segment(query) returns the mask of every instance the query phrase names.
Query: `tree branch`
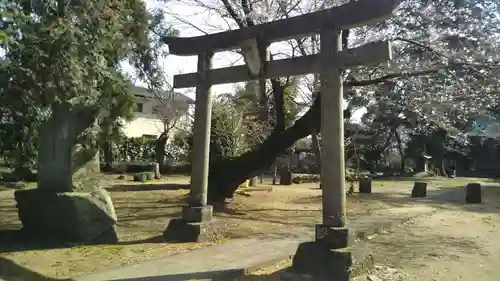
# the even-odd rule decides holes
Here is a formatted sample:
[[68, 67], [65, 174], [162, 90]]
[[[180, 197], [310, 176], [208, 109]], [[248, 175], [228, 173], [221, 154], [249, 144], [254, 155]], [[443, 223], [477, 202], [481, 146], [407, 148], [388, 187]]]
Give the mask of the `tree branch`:
[[428, 75], [436, 73], [442, 70], [453, 68], [453, 67], [446, 66], [444, 67], [435, 68], [414, 72], [407, 72], [391, 73], [375, 79], [363, 80], [354, 80], [344, 83], [345, 86], [366, 86], [378, 84], [386, 82], [391, 79], [400, 78], [405, 78]]
[[251, 17], [252, 7], [248, 0], [241, 0], [241, 3], [245, 17], [246, 22], [248, 27], [256, 25], [254, 21]]
[[235, 10], [228, 0], [221, 0], [224, 6], [231, 17], [237, 24], [239, 28], [243, 28], [246, 27], [245, 22], [240, 17]]

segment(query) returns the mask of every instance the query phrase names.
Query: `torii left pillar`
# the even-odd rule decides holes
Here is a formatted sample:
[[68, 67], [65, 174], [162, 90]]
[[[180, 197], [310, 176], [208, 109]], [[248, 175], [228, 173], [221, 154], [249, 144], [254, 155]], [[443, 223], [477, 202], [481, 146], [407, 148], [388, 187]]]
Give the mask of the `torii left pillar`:
[[208, 73], [212, 67], [213, 52], [207, 52], [198, 55], [198, 64], [197, 68], [198, 78], [198, 86], [196, 87], [195, 116], [193, 131], [192, 167], [189, 200], [187, 205], [182, 206], [182, 217], [171, 220], [163, 235], [167, 241], [190, 242], [198, 242], [216, 240], [227, 230], [224, 224], [213, 219], [213, 206], [207, 204], [209, 163], [212, 97], [211, 92], [211, 86]]

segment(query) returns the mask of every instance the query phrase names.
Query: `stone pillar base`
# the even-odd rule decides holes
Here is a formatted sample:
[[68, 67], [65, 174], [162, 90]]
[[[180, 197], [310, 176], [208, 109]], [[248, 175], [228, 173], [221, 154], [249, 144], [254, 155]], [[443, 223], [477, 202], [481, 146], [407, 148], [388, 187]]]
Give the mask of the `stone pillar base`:
[[181, 218], [177, 218], [170, 221], [166, 229], [163, 234], [164, 237], [167, 242], [214, 242], [219, 240], [223, 238], [227, 232], [227, 226], [225, 221], [216, 219], [212, 219], [211, 221], [199, 222], [187, 222]]
[[351, 246], [355, 241], [355, 237], [354, 233], [345, 227], [332, 227], [328, 225], [322, 224], [317, 224], [315, 228], [315, 238], [318, 243], [329, 249], [336, 249], [345, 248]]
[[42, 242], [72, 244], [113, 244], [118, 242], [118, 236], [115, 228], [117, 220], [115, 210], [108, 192], [104, 189], [97, 189], [92, 192], [77, 192], [53, 193], [38, 189], [30, 189], [26, 190], [19, 190], [14, 193], [17, 204], [18, 214], [20, 220], [23, 226], [22, 231], [29, 238]]
[[296, 273], [312, 275], [314, 281], [349, 281], [356, 277], [370, 272], [374, 266], [374, 260], [370, 250], [366, 246], [359, 244], [346, 248], [332, 250], [324, 247], [321, 243], [315, 242], [305, 242], [300, 244], [293, 259], [292, 268]]
[[172, 219], [169, 223], [163, 235], [167, 242], [213, 242], [219, 240], [224, 237], [227, 231], [227, 226], [225, 221], [219, 220], [213, 218], [213, 207], [210, 205], [196, 207], [188, 205], [184, 205], [182, 208], [182, 218]]
[[211, 221], [213, 216], [213, 206], [209, 205], [202, 206], [196, 207], [188, 205], [183, 205], [182, 208], [182, 219], [188, 222], [204, 222]]

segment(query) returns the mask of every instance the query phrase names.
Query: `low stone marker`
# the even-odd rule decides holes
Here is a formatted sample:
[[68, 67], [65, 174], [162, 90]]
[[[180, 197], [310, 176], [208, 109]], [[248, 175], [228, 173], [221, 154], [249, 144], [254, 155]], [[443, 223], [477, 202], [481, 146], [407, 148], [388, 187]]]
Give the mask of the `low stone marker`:
[[251, 187], [257, 186], [257, 177], [253, 177], [249, 179], [248, 182], [248, 186], [253, 186]]
[[372, 193], [372, 179], [369, 177], [364, 177], [359, 179], [359, 193], [364, 193], [368, 194]]
[[424, 198], [426, 197], [427, 193], [427, 183], [425, 182], [415, 182], [413, 187], [411, 197]]
[[291, 171], [287, 169], [280, 171], [280, 185], [292, 185], [293, 176], [292, 171]]
[[465, 199], [466, 203], [476, 204], [478, 203], [482, 203], [482, 188], [480, 183], [470, 183], [465, 186], [466, 191], [466, 195]]

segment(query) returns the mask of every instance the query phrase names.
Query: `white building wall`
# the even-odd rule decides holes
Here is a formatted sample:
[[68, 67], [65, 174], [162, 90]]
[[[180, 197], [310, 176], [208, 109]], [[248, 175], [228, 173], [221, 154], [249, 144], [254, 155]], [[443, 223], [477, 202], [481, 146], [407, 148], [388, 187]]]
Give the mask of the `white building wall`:
[[124, 134], [128, 137], [140, 137], [144, 135], [150, 135], [159, 136], [163, 131], [163, 123], [160, 119], [152, 118], [138, 117], [124, 125], [123, 130]]
[[[154, 136], [159, 136], [163, 132], [164, 128], [162, 117], [154, 113], [154, 108], [162, 104], [158, 100], [152, 99], [144, 99], [138, 98], [138, 102], [142, 104], [142, 112], [136, 112], [136, 117], [131, 121], [124, 124], [123, 131], [127, 137], [141, 137], [145, 135]], [[190, 107], [186, 104], [179, 104], [178, 110], [183, 111], [181, 114], [183, 114], [177, 122], [176, 127], [171, 130], [169, 140], [177, 132], [176, 128], [185, 128], [189, 123], [188, 108]]]

